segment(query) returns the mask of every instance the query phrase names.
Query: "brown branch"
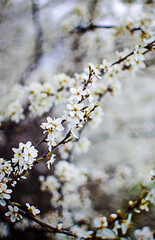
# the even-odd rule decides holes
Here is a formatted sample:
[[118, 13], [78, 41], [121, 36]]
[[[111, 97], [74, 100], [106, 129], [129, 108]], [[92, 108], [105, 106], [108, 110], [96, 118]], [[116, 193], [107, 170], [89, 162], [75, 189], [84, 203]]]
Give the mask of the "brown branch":
[[44, 142], [47, 136], [47, 132], [44, 137], [36, 144], [35, 143], [35, 148], [39, 146], [42, 142]]
[[[78, 238], [78, 236], [72, 232], [68, 230], [64, 229], [59, 229], [58, 227], [54, 227], [38, 219], [32, 215], [25, 211], [20, 207], [19, 206], [18, 204], [17, 207], [18, 205], [19, 210], [19, 214], [20, 214], [24, 217], [26, 217], [31, 220], [37, 223], [46, 230], [50, 232], [52, 232], [49, 230], [52, 230], [53, 233], [59, 233], [67, 235], [73, 237]], [[8, 205], [9, 203], [12, 207], [17, 206], [15, 205], [17, 204], [15, 204], [10, 201], [8, 201]]]
[[34, 24], [35, 32], [35, 50], [34, 63], [37, 64], [39, 63], [41, 56], [42, 58], [43, 52], [43, 34], [40, 21], [40, 17], [38, 0], [32, 0], [32, 16]]
[[[66, 160], [70, 162], [71, 162], [71, 159], [75, 148], [75, 144], [78, 142], [81, 136], [85, 126], [86, 126], [88, 122], [86, 122], [83, 127], [84, 128], [80, 129], [79, 134], [79, 138], [74, 141], [73, 145], [68, 154], [68, 156]], [[120, 59], [113, 63], [112, 64], [111, 66], [113, 66], [122, 62], [132, 55], [134, 54], [134, 50], [131, 52], [123, 58]], [[109, 85], [106, 90], [106, 91], [101, 94], [99, 94], [99, 96], [98, 101], [100, 102], [103, 97], [109, 92], [112, 92], [113, 90], [110, 85]], [[155, 40], [153, 41], [149, 44], [144, 47], [144, 48], [149, 49], [144, 53], [148, 53], [147, 52], [152, 50], [152, 46], [155, 42]], [[85, 90], [90, 81], [92, 75], [90, 71], [88, 79], [84, 86], [84, 90]], [[134, 30], [141, 30], [138, 28], [136, 29]], [[80, 102], [81, 102], [84, 100], [82, 99]], [[93, 111], [92, 109], [91, 112]]]
[[[19, 214], [23, 216], [24, 217], [28, 218], [28, 219], [33, 221], [38, 224], [42, 227], [47, 231], [51, 233], [52, 231], [55, 235], [57, 233], [62, 234], [73, 237], [77, 239], [81, 239], [82, 240], [82, 239], [87, 240], [94, 239], [99, 240], [97, 239], [104, 240], [112, 240], [112, 239], [102, 238], [98, 237], [92, 238], [91, 239], [89, 235], [88, 239], [87, 237], [79, 237], [78, 234], [72, 233], [74, 232], [67, 230], [69, 229], [63, 229], [62, 227], [62, 229], [58, 227], [54, 227], [38, 219], [31, 214], [23, 210], [20, 206], [15, 204], [8, 200], [8, 205], [9, 203], [12, 207], [17, 206], [18, 206], [19, 210]], [[113, 238], [113, 240], [119, 240], [121, 238], [115, 238], [115, 239]]]
[[1, 0], [0, 5], [0, 23], [4, 21], [3, 20], [5, 19], [5, 12], [7, 8], [7, 6], [9, 2], [9, 0]]
[[70, 31], [71, 34], [75, 33], [79, 34], [83, 34], [89, 31], [94, 31], [96, 29], [100, 29], [98, 28], [103, 29], [111, 29], [115, 27], [116, 26], [110, 25], [98, 25], [91, 23], [87, 25], [81, 24], [77, 25], [75, 28]]
[[[70, 137], [71, 133], [71, 131], [69, 131], [64, 138], [65, 139], [63, 139], [56, 145], [52, 147], [52, 151], [58, 147], [63, 144], [65, 144], [65, 141]], [[132, 55], [134, 54], [134, 49], [132, 52], [127, 55], [123, 58], [120, 59], [112, 64], [111, 66], [113, 66], [122, 62]], [[152, 47], [155, 42], [155, 40], [145, 46], [143, 47], [147, 49], [145, 53], [143, 54], [145, 54], [153, 49], [152, 48]], [[88, 77], [88, 79], [84, 84], [83, 90], [85, 90], [87, 87], [93, 74], [93, 73], [91, 70]], [[107, 92], [111, 92], [113, 90], [109, 87], [111, 86], [108, 86], [106, 91], [103, 94], [99, 95], [99, 99], [100, 101], [102, 97], [106, 95]], [[50, 151], [46, 151], [45, 153], [34, 162], [34, 164], [37, 164], [41, 159], [46, 157], [46, 156], [49, 152]], [[10, 182], [11, 183], [15, 180], [16, 180], [26, 173], [28, 171], [23, 171], [25, 172], [21, 174], [12, 179]], [[39, 144], [45, 140], [45, 137], [43, 137], [39, 142], [39, 143], [35, 144], [38, 146]], [[63, 123], [67, 120], [62, 120], [62, 124]], [[83, 98], [82, 101], [79, 101], [79, 103], [83, 101], [85, 100]], [[70, 160], [70, 157], [69, 158]]]
[[[131, 52], [123, 58], [120, 59], [113, 63], [112, 64], [111, 66], [113, 66], [122, 62], [132, 55], [134, 54], [134, 50]], [[147, 51], [143, 53], [146, 54], [148, 52], [153, 50], [152, 47], [155, 42], [155, 40], [150, 43], [144, 46], [144, 48], [148, 49], [146, 50]]]
[[[114, 29], [117, 27], [113, 25], [101, 25], [93, 24], [92, 22], [87, 25], [83, 24], [81, 24], [77, 25], [75, 28], [70, 31], [71, 35], [73, 33], [83, 34], [89, 31], [93, 31], [97, 29]], [[132, 33], [134, 33], [136, 31], [141, 31], [144, 35], [145, 33], [145, 31], [140, 27], [135, 27], [131, 29], [127, 29]]]
[[[87, 122], [85, 122], [83, 126], [79, 131], [78, 139], [76, 139], [73, 143], [73, 145], [68, 154], [68, 156], [66, 160], [66, 161], [71, 162], [72, 156], [77, 142], [79, 141], [84, 129], [87, 125], [90, 120], [91, 122], [91, 119], [88, 119]], [[111, 92], [111, 89], [109, 85], [106, 90], [101, 94], [99, 94], [98, 99], [99, 103], [103, 97], [109, 92]], [[88, 115], [96, 109], [97, 105], [95, 105], [90, 111]]]
[[92, 0], [90, 1], [89, 10], [89, 21], [91, 24], [94, 19], [96, 10], [97, 4], [99, 0]]
[[[35, 222], [45, 229], [46, 231], [51, 232], [51, 230], [54, 234], [57, 233], [63, 234], [69, 236], [74, 237], [79, 239], [79, 238], [78, 234], [72, 233], [74, 232], [67, 230], [69, 229], [58, 228], [60, 227], [54, 227], [38, 219], [28, 212], [24, 211], [20, 206], [20, 204], [18, 204], [19, 212], [23, 217], [26, 217], [31, 220]], [[117, 220], [123, 220], [129, 212], [132, 212], [135, 208], [139, 208], [140, 205], [143, 199], [147, 196], [148, 192], [146, 191], [144, 192], [143, 192], [139, 199], [137, 201], [133, 202], [133, 204], [126, 209], [123, 213], [119, 211], [117, 213], [117, 217], [112, 219], [109, 218], [108, 223], [108, 227], [113, 225], [113, 223]], [[92, 234], [91, 234], [87, 237], [80, 237], [81, 240], [88, 240], [92, 239], [97, 240], [112, 240], [112, 239], [116, 240], [120, 240], [121, 238], [122, 237], [118, 237], [110, 239], [99, 237], [96, 236], [97, 232], [98, 229], [95, 229]], [[9, 200], [7, 200], [7, 204], [13, 206], [13, 207], [17, 205], [15, 204]]]

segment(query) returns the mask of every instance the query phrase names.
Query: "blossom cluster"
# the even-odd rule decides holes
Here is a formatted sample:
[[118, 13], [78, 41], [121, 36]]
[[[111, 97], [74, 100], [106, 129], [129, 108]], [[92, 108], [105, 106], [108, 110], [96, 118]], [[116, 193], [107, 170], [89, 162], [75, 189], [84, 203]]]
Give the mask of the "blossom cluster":
[[32, 168], [38, 154], [37, 155], [38, 152], [29, 140], [26, 144], [25, 144], [21, 142], [20, 141], [19, 148], [13, 148], [14, 155], [12, 159], [8, 161], [2, 158], [0, 158], [0, 205], [3, 206], [8, 206], [9, 212], [5, 213], [7, 214], [5, 215], [10, 217], [11, 222], [16, 222], [14, 221], [19, 220], [22, 218], [21, 214], [17, 213], [19, 212], [19, 208], [16, 206], [8, 205], [9, 202], [11, 198], [12, 189], [10, 189], [11, 185], [13, 188], [17, 184], [17, 180], [19, 180], [26, 171], [27, 170]]
[[[94, 218], [97, 214], [94, 209], [89, 190], [89, 184], [92, 179], [88, 171], [79, 167], [79, 166], [69, 162], [73, 150], [77, 154], [88, 151], [90, 146], [90, 141], [85, 137], [81, 137], [80, 134], [89, 121], [94, 127], [100, 124], [104, 115], [103, 109], [100, 105], [101, 98], [107, 93], [113, 95], [117, 94], [121, 89], [121, 80], [127, 72], [135, 74], [137, 71], [146, 67], [145, 60], [145, 53], [154, 49], [154, 38], [152, 41], [152, 32], [147, 31], [151, 24], [149, 19], [141, 19], [140, 24], [131, 21], [125, 22], [119, 27], [115, 27], [115, 34], [119, 34], [124, 31], [133, 34], [138, 31], [140, 37], [143, 41], [135, 45], [133, 50], [126, 49], [121, 52], [116, 52], [117, 60], [113, 63], [104, 58], [100, 65], [96, 66], [90, 63], [88, 69], [85, 69], [82, 74], [76, 73], [71, 77], [65, 74], [59, 74], [55, 76], [47, 81], [39, 81], [25, 84], [24, 86], [18, 84], [10, 94], [10, 100], [7, 99], [1, 111], [1, 115], [0, 119], [2, 123], [9, 120], [13, 121], [17, 123], [25, 118], [24, 111], [27, 108], [33, 117], [40, 117], [56, 106], [63, 105], [64, 108], [59, 118], [48, 116], [47, 121], [41, 123], [41, 127], [45, 135], [44, 140], [39, 143], [46, 141], [48, 150], [44, 155], [39, 158], [37, 149], [32, 145], [31, 140], [24, 144], [21, 141], [18, 148], [13, 148], [14, 155], [12, 159], [7, 161], [0, 157], [0, 206], [7, 206], [8, 210], [5, 214], [13, 222], [21, 220], [25, 214], [29, 219], [35, 220], [34, 216], [40, 213], [39, 209], [26, 203], [25, 212], [17, 203], [11, 203], [11, 195], [12, 191], [11, 187], [15, 187], [17, 180], [19, 180], [41, 160], [45, 158], [48, 170], [54, 164], [52, 175], [45, 177], [40, 175], [41, 190], [50, 192], [51, 198], [50, 203], [53, 210], [39, 220], [53, 226], [55, 232], [59, 232], [63, 229], [67, 229], [69, 234], [75, 233], [78, 238], [84, 239], [87, 238], [91, 239], [95, 238], [106, 239], [128, 239], [128, 231], [132, 226], [132, 218], [133, 214], [138, 214], [142, 211], [149, 211], [150, 204], [155, 205], [155, 189], [151, 188], [149, 192], [138, 201], [129, 201], [127, 212], [122, 212], [119, 210], [108, 217], [103, 216]], [[138, 229], [134, 230], [134, 236], [138, 239], [153, 239], [153, 231], [145, 225], [142, 230]], [[58, 147], [62, 160], [56, 161], [56, 155], [53, 151]], [[56, 235], [56, 239], [61, 239], [60, 235]], [[18, 89], [22, 90], [17, 94]]]
[[[129, 203], [129, 213], [124, 213], [119, 210], [115, 213], [110, 214], [109, 218], [105, 217], [106, 216], [93, 218], [91, 217], [96, 215], [91, 208], [92, 202], [86, 187], [89, 182], [89, 173], [85, 172], [81, 169], [76, 167], [72, 163], [68, 163], [67, 161], [62, 160], [56, 164], [54, 176], [49, 176], [46, 178], [40, 175], [41, 189], [43, 191], [48, 191], [51, 195], [51, 202], [52, 210], [54, 206], [55, 211], [49, 212], [46, 215], [43, 220], [47, 223], [57, 227], [61, 224], [61, 228], [66, 228], [79, 236], [92, 238], [90, 237], [92, 236], [103, 239], [116, 239], [122, 235], [122, 239], [128, 239], [127, 234], [128, 230], [133, 227], [132, 217], [134, 213], [139, 213], [142, 211], [149, 211], [149, 207], [150, 203], [154, 205], [154, 189], [152, 189], [139, 200], [134, 202], [130, 200]], [[153, 240], [153, 231], [151, 231], [149, 227], [145, 226], [142, 230], [138, 229], [134, 230], [134, 234], [137, 239], [148, 239]], [[92, 225], [92, 229], [95, 229], [95, 231], [89, 230], [88, 226]], [[56, 239], [61, 239], [60, 235], [56, 235]], [[60, 215], [59, 211], [60, 207], [62, 209]], [[131, 213], [133, 210], [133, 214]]]
[[[85, 185], [87, 184], [88, 180], [88, 174], [86, 169], [81, 169], [76, 166], [72, 163], [70, 163], [64, 160], [60, 160], [55, 166], [55, 170], [54, 175], [51, 175], [46, 178], [41, 175], [39, 179], [41, 183], [41, 190], [49, 192], [51, 195], [51, 204], [52, 208], [54, 207], [55, 211], [50, 212], [45, 216], [44, 221], [49, 224], [56, 226], [62, 223], [63, 228], [68, 228], [72, 231], [76, 229], [76, 226], [80, 232], [79, 226], [78, 226], [80, 222], [83, 222], [83, 226], [85, 229], [88, 222], [92, 217], [93, 211], [91, 205], [92, 203], [90, 197], [89, 199], [88, 191]], [[59, 211], [60, 207], [62, 210], [60, 215]]]

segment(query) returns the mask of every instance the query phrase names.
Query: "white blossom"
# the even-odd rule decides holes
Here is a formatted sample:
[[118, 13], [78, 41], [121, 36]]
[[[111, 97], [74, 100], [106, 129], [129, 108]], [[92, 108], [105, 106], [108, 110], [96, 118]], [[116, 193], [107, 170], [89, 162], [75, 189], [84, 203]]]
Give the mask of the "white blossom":
[[146, 227], [142, 227], [144, 228], [140, 230], [140, 229], [135, 230], [134, 233], [135, 236], [137, 240], [153, 240], [154, 239], [153, 234], [149, 227], [148, 226], [144, 226]]
[[141, 47], [137, 45], [135, 46], [134, 55], [135, 61], [144, 61], [145, 59], [144, 54], [143, 53], [147, 50], [145, 48], [141, 48]]
[[97, 232], [96, 236], [99, 237], [107, 239], [115, 239], [116, 237], [115, 233], [110, 229], [108, 228], [102, 228], [104, 229], [99, 229]]
[[61, 118], [53, 119], [51, 117], [47, 117], [47, 122], [43, 122], [41, 125], [41, 128], [45, 130], [44, 133], [48, 132], [50, 134], [54, 134], [56, 130], [57, 131], [63, 131], [64, 129], [64, 127], [62, 125], [62, 120]]
[[29, 206], [31, 205], [28, 203], [26, 203], [26, 206], [28, 210], [31, 214], [36, 215], [40, 213], [40, 210], [33, 206]]
[[81, 86], [77, 88], [77, 89], [72, 87], [70, 90], [71, 94], [72, 94], [69, 99], [72, 101], [74, 99], [78, 100], [76, 101], [81, 101], [82, 97], [86, 95], [87, 93], [87, 91], [82, 89], [84, 88]]
[[77, 101], [73, 101], [69, 99], [68, 101], [70, 102], [67, 104], [67, 108], [70, 110], [67, 116], [65, 117], [67, 117], [67, 121], [73, 123], [78, 124], [80, 120], [84, 120], [84, 112], [82, 110], [84, 106], [84, 104], [82, 103], [78, 103]]
[[6, 204], [5, 198], [6, 199], [10, 199], [11, 198], [10, 193], [11, 195], [12, 191], [11, 189], [7, 189], [7, 185], [4, 183], [0, 183], [0, 205], [5, 206]]
[[112, 64], [105, 59], [103, 59], [102, 64], [98, 67], [104, 70], [104, 72], [107, 72], [109, 69], [111, 65]]
[[89, 63], [89, 68], [90, 72], [92, 72], [97, 78], [102, 79], [99, 69], [96, 67], [91, 63]]
[[155, 207], [155, 188], [152, 188], [147, 195], [145, 199], [146, 201], [150, 201]]
[[20, 214], [19, 216], [19, 208], [16, 206], [12, 207], [14, 206], [9, 205], [8, 208], [10, 211], [6, 212], [5, 215], [10, 217], [11, 222], [15, 222], [16, 220], [20, 220], [22, 218]]
[[121, 225], [122, 232], [124, 235], [127, 231], [129, 227], [130, 229], [131, 223], [132, 214], [130, 213], [129, 212], [127, 220], [123, 220], [123, 224], [122, 222]]
[[38, 150], [35, 149], [32, 145], [31, 141], [29, 141], [25, 144], [21, 142], [19, 144], [19, 148], [14, 148], [12, 149], [14, 153], [14, 157], [13, 157], [12, 161], [15, 165], [17, 162], [19, 169], [19, 171], [27, 170], [27, 169], [32, 167], [34, 162], [35, 161], [38, 154]]
[[0, 222], [0, 237], [7, 237], [9, 234], [9, 229], [7, 224], [2, 222]]
[[46, 164], [47, 164], [48, 169], [50, 169], [51, 165], [53, 164], [55, 160], [55, 156], [57, 155], [53, 154], [52, 154], [50, 158], [50, 160], [48, 160]]

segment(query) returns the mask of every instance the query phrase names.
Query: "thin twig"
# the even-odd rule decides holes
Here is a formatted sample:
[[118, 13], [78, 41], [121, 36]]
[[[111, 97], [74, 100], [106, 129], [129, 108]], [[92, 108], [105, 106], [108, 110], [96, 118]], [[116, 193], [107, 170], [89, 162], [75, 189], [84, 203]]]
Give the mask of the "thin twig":
[[[78, 234], [72, 233], [74, 232], [67, 230], [69, 229], [63, 229], [62, 227], [62, 229], [58, 227], [54, 227], [38, 219], [31, 214], [23, 210], [20, 206], [20, 203], [18, 206], [19, 211], [17, 212], [24, 217], [26, 217], [30, 220], [34, 221], [35, 222], [45, 229], [46, 231], [50, 232], [62, 234], [73, 237], [77, 239], [86, 240], [94, 239], [99, 240], [97, 239], [104, 240], [112, 240], [112, 239], [102, 238], [94, 237], [96, 238], [90, 238], [91, 236], [90, 234], [90, 237], [79, 237]], [[8, 200], [8, 204], [12, 206], [13, 207], [17, 205]], [[118, 240], [121, 238], [113, 238], [113, 239], [114, 240]]]
[[75, 33], [82, 34], [86, 33], [88, 31], [94, 31], [94, 30], [99, 28], [106, 29], [111, 29], [115, 27], [116, 26], [110, 25], [98, 25], [91, 23], [87, 25], [82, 24], [84, 25], [80, 24], [70, 31], [71, 34]]

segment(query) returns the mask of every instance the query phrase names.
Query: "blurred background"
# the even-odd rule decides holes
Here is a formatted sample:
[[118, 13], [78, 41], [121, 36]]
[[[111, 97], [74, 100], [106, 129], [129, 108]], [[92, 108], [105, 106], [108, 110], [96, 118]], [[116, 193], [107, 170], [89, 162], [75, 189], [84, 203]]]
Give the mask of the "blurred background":
[[[155, 16], [155, 0], [149, 0], [71, 0], [38, 0], [33, 1], [15, 0], [1, 0], [0, 5], [0, 89], [1, 98], [0, 109], [4, 108], [15, 84], [19, 83], [23, 85], [34, 81], [51, 81], [55, 74], [64, 73], [71, 76], [75, 73], [81, 73], [87, 67], [89, 62], [98, 65], [106, 58], [111, 62], [117, 61], [116, 51], [121, 51], [125, 48], [133, 49], [138, 40], [138, 36], [132, 37], [128, 34], [116, 35], [113, 28], [101, 29], [96, 29], [88, 31], [81, 31], [91, 23], [110, 26], [119, 26], [123, 20], [137, 19], [148, 15]], [[105, 114], [100, 128], [94, 128], [91, 124], [82, 133], [90, 140], [91, 144], [87, 152], [80, 155], [75, 151], [74, 160], [77, 165], [88, 168], [96, 180], [102, 178], [102, 184], [98, 185], [97, 181], [92, 182], [90, 189], [95, 210], [107, 215], [118, 208], [126, 206], [127, 202], [131, 197], [136, 198], [143, 188], [150, 183], [149, 171], [155, 168], [155, 76], [155, 53], [149, 53], [146, 57], [146, 69], [138, 71], [136, 75], [130, 73], [121, 79], [122, 89], [119, 95], [113, 96], [107, 95], [100, 104]], [[13, 156], [12, 147], [17, 147], [20, 141], [25, 142], [30, 140], [35, 144], [43, 133], [39, 125], [49, 113], [41, 117], [35, 118], [30, 116], [23, 120], [19, 124], [9, 121], [1, 124], [0, 133], [0, 156], [9, 159]], [[42, 212], [47, 212], [50, 208], [49, 195], [39, 191], [39, 183], [37, 179], [39, 175], [50, 175], [44, 162], [32, 170], [27, 180], [19, 183], [13, 197], [23, 203], [30, 202], [37, 205]], [[24, 232], [15, 229], [9, 223], [11, 235], [6, 239], [28, 239], [29, 235], [33, 239], [49, 239], [42, 230], [29, 229]], [[147, 213], [147, 217], [142, 215], [141, 220], [135, 219], [137, 227], [148, 225], [153, 227], [155, 220], [154, 214]], [[61, 116], [61, 111], [56, 107], [49, 112], [53, 116]], [[40, 147], [40, 152], [44, 152], [46, 146]], [[4, 221], [3, 210], [0, 215]], [[93, 200], [94, 192], [97, 197]], [[93, 168], [97, 169], [93, 174]], [[112, 197], [113, 201], [109, 201]]]

